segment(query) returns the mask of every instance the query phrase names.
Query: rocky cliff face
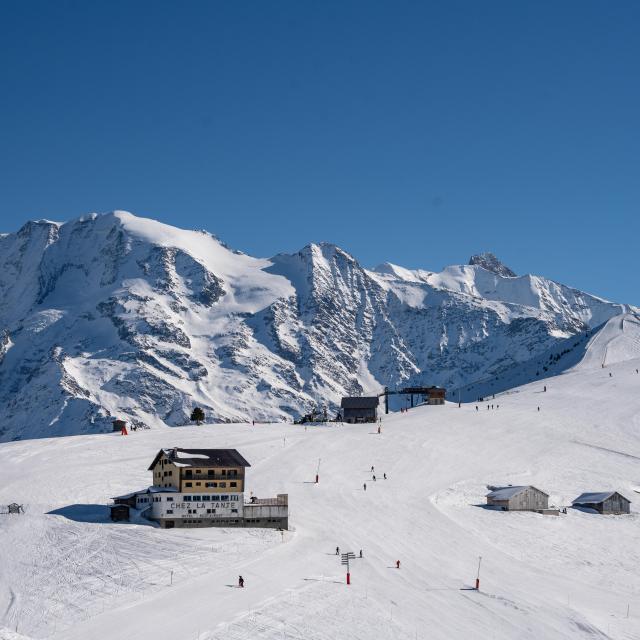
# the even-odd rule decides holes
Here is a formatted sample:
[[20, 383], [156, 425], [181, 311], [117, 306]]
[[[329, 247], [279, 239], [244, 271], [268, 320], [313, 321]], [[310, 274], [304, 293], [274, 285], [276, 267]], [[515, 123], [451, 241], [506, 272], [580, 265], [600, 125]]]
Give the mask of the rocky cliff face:
[[497, 260], [447, 268], [443, 272], [411, 271], [389, 264], [368, 271], [344, 250], [329, 244], [309, 245], [297, 253], [262, 261], [230, 250], [209, 233], [184, 231], [122, 212], [92, 215], [60, 225], [46, 221], [27, 223], [19, 232], [0, 237], [0, 440], [110, 430], [115, 415], [144, 426], [185, 425], [193, 405], [203, 406], [210, 421], [283, 420], [298, 416], [321, 404], [333, 411], [341, 396], [415, 383], [438, 384], [473, 395], [476, 383], [499, 378], [516, 369], [528, 370], [535, 359], [578, 342], [609, 318], [629, 309], [535, 276], [519, 276], [496, 267]]

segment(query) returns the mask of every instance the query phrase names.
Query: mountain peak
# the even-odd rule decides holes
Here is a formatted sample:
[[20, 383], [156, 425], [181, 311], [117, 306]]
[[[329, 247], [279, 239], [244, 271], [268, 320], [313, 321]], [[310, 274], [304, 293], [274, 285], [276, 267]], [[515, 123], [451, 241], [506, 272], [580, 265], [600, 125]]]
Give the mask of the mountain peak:
[[485, 252], [480, 254], [471, 256], [469, 261], [469, 265], [479, 266], [485, 269], [503, 277], [517, 277], [517, 274], [504, 264], [491, 252]]

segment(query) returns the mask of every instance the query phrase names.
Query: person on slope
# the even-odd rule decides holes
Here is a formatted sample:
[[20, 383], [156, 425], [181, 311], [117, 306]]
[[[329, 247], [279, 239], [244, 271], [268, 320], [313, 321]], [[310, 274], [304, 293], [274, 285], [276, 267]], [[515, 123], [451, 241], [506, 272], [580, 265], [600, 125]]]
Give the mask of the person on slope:
[[383, 472], [383, 477], [386, 481], [387, 477], [386, 472], [384, 474]]
[[400, 567], [400, 560], [397, 560], [396, 563], [396, 568], [399, 569]]
[[241, 588], [245, 587], [244, 586], [244, 580], [242, 576], [240, 575], [238, 579], [238, 586]]
[[363, 552], [361, 548], [359, 552], [359, 557], [362, 558], [363, 558]]
[[335, 555], [339, 555], [339, 547], [337, 546], [336, 548]]
[[366, 493], [367, 486], [365, 482], [363, 485], [363, 489]]

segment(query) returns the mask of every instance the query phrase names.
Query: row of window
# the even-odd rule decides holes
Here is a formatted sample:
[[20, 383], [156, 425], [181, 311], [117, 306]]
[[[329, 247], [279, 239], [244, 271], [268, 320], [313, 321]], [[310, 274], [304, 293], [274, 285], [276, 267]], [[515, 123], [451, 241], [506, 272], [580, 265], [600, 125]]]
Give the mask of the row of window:
[[[205, 482], [204, 485], [207, 488], [226, 488], [227, 484], [226, 482]], [[185, 487], [193, 487], [193, 482], [185, 482]], [[229, 485], [231, 487], [237, 487], [237, 482], [230, 482]], [[202, 486], [202, 482], [195, 482], [196, 486]]]
[[[234, 476], [238, 476], [238, 470], [236, 469], [228, 470], [222, 469], [219, 475]], [[185, 476], [189, 477], [193, 475], [193, 473], [198, 474], [198, 475], [205, 472], [199, 469], [194, 469], [192, 470], [190, 469], [185, 471]], [[215, 475], [215, 469], [208, 469], [206, 473], [209, 477]]]
[[[188, 524], [201, 524], [204, 522], [201, 520], [185, 519], [187, 520], [182, 520], [183, 523]], [[240, 521], [237, 519], [233, 520], [223, 520], [219, 521], [221, 525], [222, 524], [229, 523], [234, 522], [232, 523], [237, 523]]]

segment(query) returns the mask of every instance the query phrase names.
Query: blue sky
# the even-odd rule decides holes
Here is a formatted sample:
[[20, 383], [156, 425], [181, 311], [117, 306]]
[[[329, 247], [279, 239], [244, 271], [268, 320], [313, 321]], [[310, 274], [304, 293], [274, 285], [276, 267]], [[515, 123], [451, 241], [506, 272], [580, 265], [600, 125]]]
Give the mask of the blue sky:
[[471, 253], [491, 249], [518, 273], [534, 272], [615, 300], [640, 304], [638, 273], [640, 182], [640, 37], [640, 2], [347, 2], [250, 2], [36, 2], [7, 0], [0, 5], [0, 230], [15, 231], [29, 218], [65, 220], [93, 211], [124, 209], [180, 226], [209, 229], [234, 247], [261, 257], [298, 249], [312, 241], [335, 241], [369, 267], [383, 261], [432, 269], [466, 261]]

